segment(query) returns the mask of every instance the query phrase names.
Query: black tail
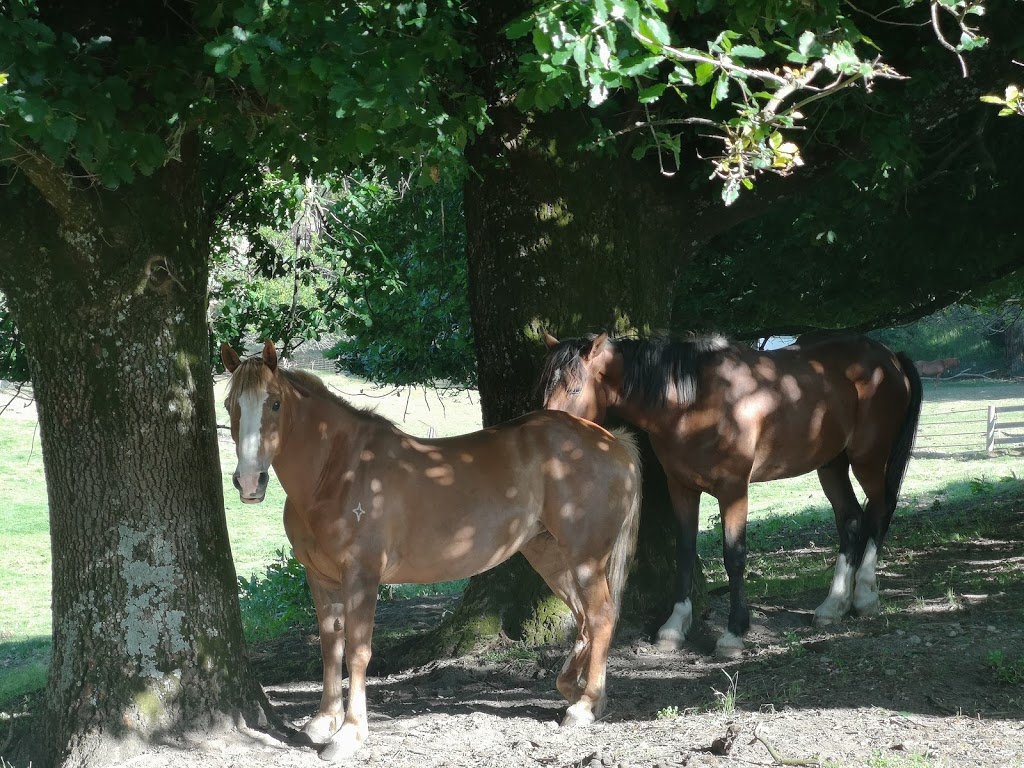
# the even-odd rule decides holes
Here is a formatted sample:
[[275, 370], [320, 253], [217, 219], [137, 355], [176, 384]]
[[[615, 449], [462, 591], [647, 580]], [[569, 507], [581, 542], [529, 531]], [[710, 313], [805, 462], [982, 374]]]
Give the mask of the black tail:
[[886, 469], [885, 486], [887, 514], [881, 533], [882, 538], [887, 530], [897, 504], [900, 490], [914, 445], [923, 398], [923, 389], [920, 376], [912, 360], [905, 353], [899, 352], [897, 358], [910, 384], [910, 399], [904, 421], [892, 449]]

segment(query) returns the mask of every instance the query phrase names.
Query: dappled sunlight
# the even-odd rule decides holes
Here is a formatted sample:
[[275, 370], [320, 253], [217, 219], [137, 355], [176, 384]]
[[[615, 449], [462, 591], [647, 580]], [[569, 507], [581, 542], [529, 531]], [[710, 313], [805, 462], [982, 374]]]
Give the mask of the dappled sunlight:
[[[920, 381], [911, 361], [864, 335], [817, 333], [801, 337], [795, 346], [765, 352], [710, 336], [677, 341], [666, 337], [613, 339], [605, 334], [558, 341], [548, 339], [549, 352], [541, 382], [548, 408], [612, 415], [648, 432], [655, 452], [668, 477], [680, 526], [680, 573], [692, 569], [696, 506], [702, 493], [720, 500], [724, 558], [732, 597], [728, 624], [717, 649], [732, 654], [742, 651], [741, 639], [750, 624], [743, 590], [749, 484], [793, 477], [815, 470], [833, 506], [842, 550], [830, 597], [815, 613], [819, 621], [834, 621], [852, 604], [866, 612], [877, 609], [873, 554], [885, 534], [911, 448], [922, 401]], [[690, 580], [680, 578], [676, 604], [690, 600]], [[681, 634], [666, 623], [658, 636], [675, 645]], [[851, 485], [851, 470], [869, 499], [863, 505]], [[864, 564], [854, 572], [846, 563], [860, 564]]]
[[[345, 631], [323, 635], [324, 693], [319, 714], [306, 724], [307, 735], [316, 742], [329, 738], [338, 721], [342, 652], [349, 669], [350, 695], [343, 733], [366, 733], [365, 679], [369, 650], [365, 644], [373, 623], [370, 598], [382, 583], [430, 583], [467, 577], [498, 565], [520, 550], [557, 593], [573, 606], [582, 640], [570, 655], [558, 687], [572, 703], [569, 717], [587, 723], [599, 716], [604, 700], [604, 670], [618, 604], [638, 530], [637, 448], [627, 435], [613, 442], [611, 434], [587, 422], [537, 412], [504, 425], [458, 437], [429, 439], [411, 437], [382, 416], [353, 408], [311, 375], [252, 360], [234, 365], [230, 419], [237, 424], [240, 401], [264, 395], [263, 419], [245, 421], [260, 443], [272, 443], [273, 468], [288, 496], [284, 523], [298, 560], [303, 563], [321, 623], [328, 620]], [[309, 432], [326, 423], [328, 440], [309, 440]], [[583, 590], [593, 579], [605, 579], [605, 588]], [[260, 369], [260, 377], [247, 374], [249, 366]], [[252, 381], [255, 395], [244, 387]]]

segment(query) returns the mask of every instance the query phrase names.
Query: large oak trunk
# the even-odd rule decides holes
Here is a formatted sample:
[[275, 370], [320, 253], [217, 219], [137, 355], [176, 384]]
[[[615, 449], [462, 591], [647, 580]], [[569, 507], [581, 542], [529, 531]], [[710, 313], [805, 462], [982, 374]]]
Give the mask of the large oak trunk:
[[53, 570], [53, 654], [37, 764], [100, 765], [123, 759], [158, 736], [261, 717], [262, 692], [248, 671], [222, 497], [208, 338], [205, 316], [209, 232], [191, 153], [185, 158], [122, 191], [73, 190], [46, 160], [32, 160], [25, 173], [31, 182], [7, 193], [22, 195], [21, 205], [4, 204], [4, 238], [0, 246], [0, 286], [9, 299], [27, 350], [38, 408], [49, 504]]
[[[684, 261], [680, 244], [673, 236], [677, 216], [668, 184], [627, 158], [622, 161], [574, 150], [587, 124], [578, 116], [563, 114], [526, 119], [512, 111], [497, 111], [495, 129], [471, 149], [474, 172], [467, 184], [465, 198], [470, 296], [479, 371], [479, 388], [485, 426], [499, 423], [541, 406], [537, 383], [545, 350], [540, 334], [541, 326], [553, 333], [571, 335], [604, 328], [643, 329], [667, 327], [675, 273]], [[463, 653], [482, 641], [492, 641], [499, 633], [534, 644], [562, 641], [567, 633], [567, 613], [521, 557], [471, 581], [460, 607], [430, 643], [418, 643], [418, 662], [435, 653]], [[675, 580], [674, 521], [660, 464], [646, 446], [645, 497], [637, 556], [624, 600], [625, 619], [650, 626], [670, 613]]]

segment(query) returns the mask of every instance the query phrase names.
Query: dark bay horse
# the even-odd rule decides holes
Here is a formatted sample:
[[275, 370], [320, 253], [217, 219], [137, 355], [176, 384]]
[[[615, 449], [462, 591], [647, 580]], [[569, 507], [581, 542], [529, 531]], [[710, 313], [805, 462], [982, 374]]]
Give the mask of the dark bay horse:
[[[562, 725], [592, 724], [604, 708], [606, 661], [637, 533], [641, 487], [636, 442], [625, 432], [619, 435], [567, 414], [540, 411], [498, 426], [459, 437], [427, 440], [406, 435], [384, 417], [354, 408], [330, 392], [316, 375], [279, 368], [275, 347], [268, 341], [261, 356], [243, 361], [228, 345], [221, 348], [222, 361], [232, 374], [226, 402], [239, 462], [232, 479], [244, 503], [262, 502], [272, 465], [287, 495], [283, 522], [297, 559], [304, 564], [318, 617], [324, 672], [320, 709], [303, 730], [314, 744], [328, 744], [321, 756], [333, 760], [351, 755], [368, 736], [365, 684], [379, 584], [386, 583], [430, 583], [467, 577], [494, 567], [520, 551], [571, 610], [578, 626], [578, 638], [556, 683], [570, 704]], [[342, 709], [342, 656], [349, 667], [348, 708]]]
[[[542, 377], [545, 406], [600, 423], [609, 412], [645, 430], [665, 470], [679, 529], [677, 545], [677, 598], [673, 614], [657, 633], [661, 644], [678, 646], [692, 623], [691, 591], [701, 493], [710, 493], [720, 504], [725, 564], [732, 596], [727, 630], [718, 641], [718, 654], [734, 655], [743, 649], [742, 637], [750, 626], [744, 587], [748, 484], [795, 476], [815, 470], [834, 511], [841, 541], [830, 594], [815, 612], [816, 624], [835, 622], [852, 608], [863, 615], [878, 611], [879, 601], [875, 572], [879, 550], [893, 514], [914, 439], [922, 401], [921, 380], [911, 360], [864, 336], [819, 333], [804, 335], [784, 350], [760, 351], [713, 337], [687, 341], [614, 339], [605, 334], [560, 341], [544, 334], [550, 350]], [[866, 509], [861, 507], [850, 480], [850, 468], [867, 496]]]

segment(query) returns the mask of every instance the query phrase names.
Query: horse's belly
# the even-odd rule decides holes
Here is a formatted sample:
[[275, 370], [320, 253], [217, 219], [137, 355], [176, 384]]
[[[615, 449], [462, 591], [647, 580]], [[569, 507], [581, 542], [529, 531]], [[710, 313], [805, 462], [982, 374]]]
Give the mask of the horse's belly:
[[432, 525], [424, 518], [423, 525], [402, 538], [398, 545], [389, 549], [387, 566], [382, 579], [384, 583], [431, 583], [467, 578], [490, 569], [507, 560], [542, 530], [531, 514], [513, 518], [481, 516], [471, 524], [459, 526], [454, 530], [444, 525]]

